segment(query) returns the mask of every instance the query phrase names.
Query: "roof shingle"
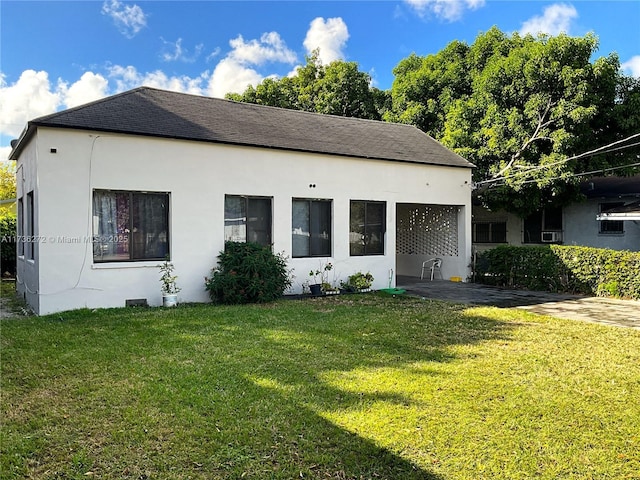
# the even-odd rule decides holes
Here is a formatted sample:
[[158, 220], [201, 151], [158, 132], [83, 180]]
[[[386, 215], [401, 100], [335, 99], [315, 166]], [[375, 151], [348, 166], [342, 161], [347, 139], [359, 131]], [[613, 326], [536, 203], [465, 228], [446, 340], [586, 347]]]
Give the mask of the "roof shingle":
[[[145, 87], [132, 90], [77, 107], [35, 119], [29, 123], [29, 129], [40, 126], [89, 130], [198, 141], [271, 148], [345, 156], [469, 168], [474, 166], [414, 126], [346, 117], [325, 115], [172, 92]], [[12, 153], [12, 158], [18, 154], [27, 131]]]

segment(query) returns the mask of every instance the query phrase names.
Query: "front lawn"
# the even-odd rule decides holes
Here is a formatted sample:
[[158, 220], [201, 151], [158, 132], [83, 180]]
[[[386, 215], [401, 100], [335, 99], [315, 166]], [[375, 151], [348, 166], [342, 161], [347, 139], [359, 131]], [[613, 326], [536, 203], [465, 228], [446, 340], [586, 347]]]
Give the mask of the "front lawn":
[[183, 306], [173, 309], [123, 309], [69, 312], [45, 317], [3, 319], [1, 334], [1, 478], [253, 479], [423, 479], [640, 478], [640, 333], [630, 330], [547, 318], [515, 310], [474, 308], [417, 299], [367, 294], [239, 307]]

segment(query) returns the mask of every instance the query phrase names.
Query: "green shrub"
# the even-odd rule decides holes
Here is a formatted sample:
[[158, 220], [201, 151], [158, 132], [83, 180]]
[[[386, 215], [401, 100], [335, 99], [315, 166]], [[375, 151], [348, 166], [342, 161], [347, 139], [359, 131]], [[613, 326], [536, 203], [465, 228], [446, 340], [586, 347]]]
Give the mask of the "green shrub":
[[474, 274], [477, 282], [499, 286], [556, 292], [579, 293], [640, 299], [640, 253], [634, 252], [582, 247], [553, 245], [551, 246], [530, 246], [524, 247], [502, 246], [489, 250], [478, 255]]
[[218, 255], [218, 266], [213, 269], [211, 277], [206, 279], [206, 286], [213, 303], [230, 304], [261, 303], [272, 301], [281, 297], [286, 289], [291, 286], [291, 280], [287, 266], [287, 258], [281, 253], [274, 254], [270, 247], [266, 247], [253, 243], [226, 242], [224, 251]]
[[16, 273], [16, 248], [17, 220], [14, 213], [3, 213], [0, 217], [0, 263], [2, 270], [0, 274], [7, 272], [13, 275]]
[[369, 272], [365, 273], [360, 272], [356, 272], [356, 273], [348, 277], [348, 285], [353, 288], [357, 290], [367, 289], [371, 287], [374, 279], [373, 275]]

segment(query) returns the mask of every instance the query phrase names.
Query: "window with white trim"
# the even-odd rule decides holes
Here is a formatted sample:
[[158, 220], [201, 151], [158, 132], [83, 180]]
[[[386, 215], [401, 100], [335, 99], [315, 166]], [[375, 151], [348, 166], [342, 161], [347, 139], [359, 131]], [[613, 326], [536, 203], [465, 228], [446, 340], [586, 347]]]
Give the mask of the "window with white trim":
[[272, 199], [268, 197], [256, 197], [236, 195], [226, 195], [225, 200], [224, 233], [225, 241], [257, 243], [264, 246], [270, 246], [272, 243]]
[[331, 256], [331, 230], [332, 220], [331, 216], [332, 204], [332, 200], [310, 199], [293, 199], [292, 204], [292, 257], [299, 257]]
[[93, 194], [93, 262], [135, 261], [162, 260], [169, 254], [169, 194], [160, 192], [114, 191], [108, 190], [95, 190]]
[[351, 200], [350, 205], [350, 230], [349, 239], [351, 256], [378, 255], [384, 255], [386, 224], [386, 202], [376, 201]]

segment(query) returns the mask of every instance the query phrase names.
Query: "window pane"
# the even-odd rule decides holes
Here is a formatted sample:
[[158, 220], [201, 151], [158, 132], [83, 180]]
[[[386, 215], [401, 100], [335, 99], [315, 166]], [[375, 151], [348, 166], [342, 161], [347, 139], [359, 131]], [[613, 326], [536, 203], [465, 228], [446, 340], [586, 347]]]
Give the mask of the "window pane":
[[506, 222], [497, 222], [491, 224], [491, 241], [494, 243], [507, 243], [507, 231]]
[[311, 255], [320, 256], [331, 256], [331, 201], [311, 201], [310, 230], [311, 234], [310, 241], [310, 251]]
[[225, 212], [224, 227], [225, 241], [242, 242], [246, 242], [246, 199], [242, 197], [232, 196], [225, 196]]
[[257, 243], [264, 246], [271, 246], [271, 200], [263, 198], [248, 198], [248, 204], [247, 227], [247, 236], [246, 241]]
[[530, 215], [524, 219], [524, 243], [541, 243], [542, 225], [542, 211], [537, 211]]
[[351, 201], [350, 206], [350, 232], [349, 236], [350, 248], [350, 255], [364, 255], [365, 251], [365, 202], [359, 201]]
[[[623, 221], [617, 220], [606, 220], [604, 221], [600, 221], [600, 233], [624, 233], [624, 228]], [[620, 207], [624, 205], [624, 202], [618, 202], [614, 203], [600, 204], [600, 212], [606, 212], [614, 208]]]
[[489, 223], [476, 223], [474, 231], [475, 235], [474, 242], [481, 243], [490, 243], [491, 241], [490, 233], [491, 231]]
[[562, 230], [562, 207], [549, 207], [544, 209], [544, 230]]
[[384, 254], [384, 245], [385, 223], [384, 217], [385, 211], [385, 204], [381, 203], [366, 203], [366, 214], [365, 253], [369, 255], [376, 254]]
[[168, 196], [164, 194], [157, 194], [141, 193], [139, 194], [133, 194], [132, 243], [131, 259], [163, 259], [168, 253]]
[[35, 259], [35, 252], [34, 237], [35, 233], [34, 228], [35, 224], [34, 201], [34, 195], [32, 191], [27, 194], [27, 216], [25, 228], [27, 229], [25, 233], [27, 238], [26, 253], [26, 257], [29, 259]]
[[94, 260], [98, 261], [129, 260], [130, 206], [129, 201], [130, 197], [128, 193], [120, 193], [104, 191], [95, 191], [93, 201]]
[[309, 202], [294, 200], [292, 204], [292, 257], [304, 257], [310, 255], [310, 228], [309, 230], [310, 219]]
[[350, 216], [350, 253], [352, 256], [359, 255], [367, 255], [384, 254], [384, 236], [386, 231], [385, 212], [386, 204], [381, 202], [351, 201]]
[[17, 212], [18, 213], [17, 230], [18, 239], [17, 246], [17, 252], [19, 256], [24, 255], [24, 244], [23, 237], [24, 233], [23, 226], [25, 220], [24, 217], [24, 213], [23, 198], [18, 199]]
[[94, 191], [93, 200], [93, 236], [94, 262], [163, 259], [169, 252], [169, 231], [168, 226], [169, 194], [163, 193]]

